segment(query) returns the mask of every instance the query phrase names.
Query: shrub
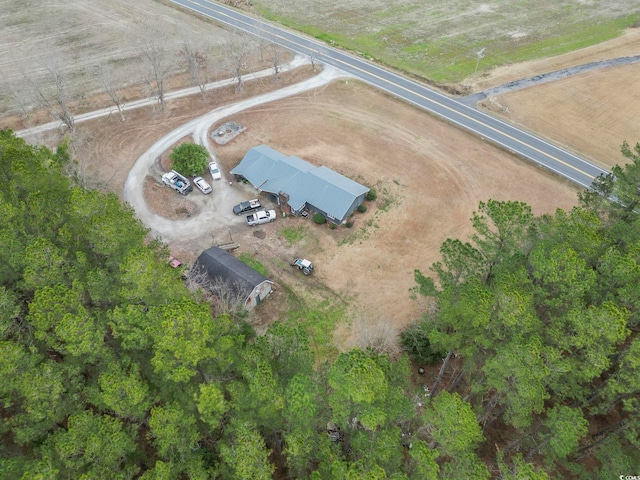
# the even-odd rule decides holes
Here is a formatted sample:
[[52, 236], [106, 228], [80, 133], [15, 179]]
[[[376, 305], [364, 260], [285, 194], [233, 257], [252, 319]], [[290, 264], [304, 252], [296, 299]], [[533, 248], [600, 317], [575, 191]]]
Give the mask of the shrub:
[[335, 229], [337, 228], [336, 224], [332, 223], [330, 225], [330, 229], [334, 230]]
[[400, 342], [404, 350], [414, 362], [421, 364], [435, 364], [442, 360], [445, 356], [443, 353], [436, 350], [430, 344], [424, 322], [419, 322], [411, 325], [400, 334]]
[[353, 222], [351, 221], [347, 221], [345, 225], [348, 228], [352, 228], [353, 226]]
[[362, 204], [357, 207], [358, 212], [363, 213], [365, 213], [367, 210], [367, 206], [366, 206], [363, 204]]
[[371, 188], [367, 193], [365, 198], [369, 201], [373, 201], [377, 199], [377, 193], [375, 189]]
[[319, 213], [315, 213], [313, 216], [313, 220], [315, 223], [320, 225], [326, 223], [327, 220], [326, 219], [323, 215]]
[[174, 148], [170, 155], [173, 169], [186, 176], [195, 176], [201, 174], [207, 166], [209, 157], [208, 152], [204, 146], [193, 143], [184, 143]]

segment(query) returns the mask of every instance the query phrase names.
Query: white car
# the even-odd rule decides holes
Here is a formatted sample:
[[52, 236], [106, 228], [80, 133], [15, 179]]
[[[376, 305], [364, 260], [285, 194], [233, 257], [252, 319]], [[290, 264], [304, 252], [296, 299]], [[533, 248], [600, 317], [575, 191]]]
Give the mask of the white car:
[[203, 194], [207, 194], [211, 193], [212, 189], [210, 185], [201, 177], [195, 177], [193, 181], [196, 186]]
[[209, 163], [209, 169], [211, 176], [213, 180], [219, 180], [222, 178], [221, 173], [215, 161], [213, 161]]

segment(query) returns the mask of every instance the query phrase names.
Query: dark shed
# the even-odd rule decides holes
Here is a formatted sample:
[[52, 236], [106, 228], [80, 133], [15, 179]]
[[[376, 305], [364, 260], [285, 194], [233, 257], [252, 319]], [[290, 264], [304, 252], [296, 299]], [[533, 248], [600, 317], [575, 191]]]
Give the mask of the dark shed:
[[196, 270], [205, 269], [209, 278], [213, 281], [220, 280], [227, 282], [230, 287], [237, 293], [241, 294], [245, 299], [245, 308], [250, 311], [261, 302], [272, 290], [272, 282], [252, 268], [226, 251], [216, 247], [212, 247], [202, 252], [198, 258], [194, 267]]

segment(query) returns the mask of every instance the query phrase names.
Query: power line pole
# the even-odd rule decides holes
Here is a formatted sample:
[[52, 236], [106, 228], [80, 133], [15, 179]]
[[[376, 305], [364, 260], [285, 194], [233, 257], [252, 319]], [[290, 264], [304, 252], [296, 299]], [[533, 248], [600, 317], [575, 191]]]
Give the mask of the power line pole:
[[477, 72], [479, 65], [481, 59], [484, 58], [484, 53], [486, 49], [486, 47], [484, 47], [477, 52], [476, 51], [477, 60], [476, 64], [472, 78], [472, 80], [475, 80], [475, 76]]

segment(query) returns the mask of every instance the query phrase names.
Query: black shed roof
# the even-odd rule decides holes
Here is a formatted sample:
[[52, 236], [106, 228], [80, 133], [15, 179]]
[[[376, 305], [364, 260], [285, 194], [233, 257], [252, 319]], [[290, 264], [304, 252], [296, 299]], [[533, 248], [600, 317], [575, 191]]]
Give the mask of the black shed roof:
[[211, 247], [201, 253], [196, 262], [196, 268], [204, 267], [209, 275], [212, 279], [221, 278], [229, 282], [235, 289], [242, 290], [248, 295], [252, 292], [255, 287], [268, 280], [267, 278], [226, 251], [216, 247]]

